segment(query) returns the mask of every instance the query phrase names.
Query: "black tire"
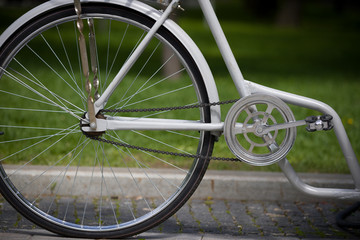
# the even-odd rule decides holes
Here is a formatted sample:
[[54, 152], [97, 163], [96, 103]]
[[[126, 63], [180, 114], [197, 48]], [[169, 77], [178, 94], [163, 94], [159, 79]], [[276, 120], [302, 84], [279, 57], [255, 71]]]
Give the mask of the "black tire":
[[[76, 18], [74, 7], [70, 5], [46, 12], [23, 25], [0, 49], [1, 131], [5, 133], [0, 138], [0, 191], [9, 203], [24, 216], [38, 225], [48, 230], [65, 236], [91, 238], [110, 238], [131, 236], [147, 230], [163, 222], [183, 206], [198, 186], [207, 168], [209, 160], [201, 159], [182, 159], [123, 148], [90, 140], [80, 131], [79, 120], [73, 116], [84, 116], [85, 108], [82, 84], [76, 84], [82, 79], [77, 58], [76, 41], [72, 37], [67, 40], [67, 35], [77, 36], [74, 25]], [[153, 42], [149, 45], [150, 51], [143, 53], [146, 57], [138, 68], [134, 65], [134, 73], [129, 72], [129, 84], [124, 80], [109, 99], [108, 106], [119, 107], [119, 102], [134, 108], [144, 108], [209, 102], [208, 95], [201, 75], [191, 55], [181, 42], [168, 30], [162, 26]], [[117, 68], [125, 59], [122, 55], [118, 55], [122, 50], [119, 42], [129, 45], [127, 49], [131, 49], [136, 45], [124, 37], [147, 30], [154, 22], [151, 18], [128, 8], [104, 3], [84, 3], [81, 8], [85, 17], [94, 17], [97, 28], [97, 37], [99, 57], [99, 65], [106, 64], [105, 72], [100, 72], [102, 84], [112, 77], [111, 69]], [[102, 137], [108, 139], [170, 151], [184, 151], [205, 156], [211, 156], [215, 138], [208, 132], [189, 132], [184, 133], [165, 131], [161, 134], [134, 131], [106, 132]], [[161, 69], [148, 73], [146, 67], [151, 63], [157, 62], [158, 50], [157, 44], [169, 45], [172, 52], [178, 59], [181, 74], [170, 74], [180, 79], [161, 79], [154, 83], [150, 78]], [[161, 113], [152, 117], [171, 118], [180, 118], [210, 122], [210, 109], [208, 108], [194, 109], [187, 113], [183, 111]], [[151, 92], [146, 88], [161, 92], [157, 95], [142, 96], [143, 92]], [[125, 183], [118, 172], [122, 169], [131, 183]], [[83, 170], [88, 173], [86, 183], [80, 181]], [[130, 113], [129, 117], [144, 117], [145, 113]], [[171, 179], [173, 171], [181, 177], [180, 181]], [[136, 84], [138, 92], [128, 94]], [[143, 192], [151, 186], [153, 195]], [[143, 180], [139, 180], [136, 174], [144, 175]], [[111, 40], [117, 37], [116, 46]], [[138, 85], [139, 75], [144, 76]], [[169, 142], [170, 147], [165, 145], [165, 141]], [[140, 98], [148, 100], [142, 103]], [[169, 187], [163, 191], [163, 185]], [[191, 85], [183, 85], [187, 81]], [[112, 33], [115, 28], [120, 30]], [[166, 88], [166, 94], [161, 93]], [[104, 45], [105, 50], [99, 49]]]

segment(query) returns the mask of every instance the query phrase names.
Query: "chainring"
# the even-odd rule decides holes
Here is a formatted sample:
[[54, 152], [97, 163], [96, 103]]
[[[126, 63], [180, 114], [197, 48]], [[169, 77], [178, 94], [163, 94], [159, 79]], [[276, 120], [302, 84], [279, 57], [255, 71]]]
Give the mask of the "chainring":
[[232, 106], [226, 117], [224, 129], [224, 136], [227, 144], [232, 153], [239, 159], [251, 165], [258, 166], [264, 166], [272, 164], [281, 160], [289, 153], [296, 139], [296, 127], [292, 127], [280, 130], [276, 128], [270, 131], [266, 131], [269, 127], [295, 121], [295, 118], [289, 106], [280, 99], [276, 97], [264, 94], [254, 94], [241, 99]]

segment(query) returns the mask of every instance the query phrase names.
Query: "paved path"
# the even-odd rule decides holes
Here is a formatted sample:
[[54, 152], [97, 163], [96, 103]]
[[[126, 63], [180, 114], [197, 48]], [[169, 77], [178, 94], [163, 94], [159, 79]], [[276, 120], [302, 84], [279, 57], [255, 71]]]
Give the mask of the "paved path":
[[[351, 230], [345, 231], [338, 227], [335, 222], [335, 214], [340, 210], [349, 206], [349, 203], [329, 202], [304, 202], [282, 201], [237, 201], [204, 199], [206, 200], [192, 199], [174, 216], [159, 226], [134, 238], [135, 239], [360, 239], [360, 230]], [[0, 197], [0, 239], [12, 240], [19, 239], [29, 239], [33, 240], [48, 239], [52, 240], [65, 239], [37, 227], [17, 213], [5, 200]], [[351, 217], [354, 220], [360, 221], [360, 212]]]

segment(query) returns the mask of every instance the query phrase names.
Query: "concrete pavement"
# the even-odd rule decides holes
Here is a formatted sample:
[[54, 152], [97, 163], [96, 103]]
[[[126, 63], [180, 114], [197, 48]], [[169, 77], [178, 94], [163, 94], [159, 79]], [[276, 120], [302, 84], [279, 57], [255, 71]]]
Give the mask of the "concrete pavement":
[[[210, 196], [215, 199], [240, 200], [259, 200], [312, 201], [313, 197], [308, 197], [294, 189], [282, 173], [270, 172], [223, 171], [216, 171], [208, 170], [194, 195], [195, 198], [206, 198]], [[113, 170], [116, 174], [116, 179], [123, 184], [123, 190], [127, 192], [127, 196], [132, 197], [137, 197], [139, 192], [131, 191], [134, 186], [132, 176], [140, 182], [145, 182], [149, 176], [156, 184], [159, 189], [165, 190], [169, 185], [163, 178], [174, 180], [183, 179], [183, 173], [175, 170], [165, 169], [147, 170], [147, 175], [140, 169], [131, 169], [132, 174], [129, 176], [128, 169], [122, 168], [104, 169], [104, 172], [97, 172], [93, 173], [91, 168], [82, 167], [81, 171], [77, 171], [76, 167], [70, 167], [66, 172], [66, 178], [61, 183], [62, 187], [58, 194], [61, 195], [66, 195], [70, 192], [82, 193], [87, 189], [90, 182], [92, 187], [90, 193], [86, 192], [87, 195], [98, 196], [98, 191], [101, 187], [102, 177], [113, 179]], [[16, 170], [17, 176], [13, 180], [15, 185], [20, 185], [25, 182], [31, 181], [36, 176], [41, 176], [41, 178], [36, 178], [36, 181], [22, 190], [22, 194], [30, 194], [37, 195], [42, 193], [43, 189], [59, 175], [64, 169], [59, 167], [37, 166], [30, 166], [19, 170], [17, 166], [6, 165], [8, 171]], [[338, 174], [299, 174], [302, 180], [310, 185], [320, 187], [343, 188], [354, 188], [352, 179], [350, 175]], [[150, 196], [154, 193], [153, 189], [150, 187], [142, 189], [144, 196]], [[117, 188], [116, 181], [108, 181], [108, 189]], [[76, 174], [76, 185], [74, 190], [73, 180]], [[50, 189], [44, 194], [51, 194]]]
[[[159, 226], [132, 238], [135, 239], [263, 239], [360, 239], [360, 231], [352, 229], [344, 230], [338, 227], [335, 222], [335, 216], [337, 212], [350, 206], [352, 203], [309, 198], [293, 190], [281, 173], [235, 172], [209, 171], [201, 185], [190, 201], [181, 208], [178, 213]], [[4, 199], [0, 197], [0, 239], [14, 240], [19, 239], [29, 239], [33, 240], [48, 239], [52, 240], [67, 239], [53, 234], [37, 227], [17, 213]], [[319, 174], [313, 175], [303, 175], [305, 181], [318, 185], [335, 187], [339, 185], [351, 187], [351, 178], [346, 175], [325, 175]], [[360, 211], [351, 216], [352, 221], [360, 221]]]
[[[335, 214], [340, 210], [346, 208], [349, 204], [329, 202], [310, 202], [266, 201], [237, 201], [202, 199], [191, 199], [178, 213], [159, 226], [131, 239], [228, 239], [346, 239], [359, 239], [360, 235], [359, 230], [344, 231], [335, 225]], [[48, 239], [53, 240], [68, 239], [53, 234], [37, 227], [14, 211], [8, 203], [2, 201], [0, 217], [1, 230], [0, 239], [8, 240], [23, 239], [39, 240]], [[351, 218], [359, 220], [360, 213]]]

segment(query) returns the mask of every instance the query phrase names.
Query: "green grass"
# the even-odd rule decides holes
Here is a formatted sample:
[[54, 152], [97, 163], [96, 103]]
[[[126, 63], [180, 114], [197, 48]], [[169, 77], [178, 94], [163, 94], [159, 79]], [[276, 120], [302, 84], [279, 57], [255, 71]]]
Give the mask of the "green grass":
[[[245, 78], [254, 82], [278, 89], [309, 97], [325, 102], [337, 111], [343, 122], [357, 156], [360, 155], [360, 106], [360, 71], [358, 64], [360, 35], [358, 22], [359, 18], [352, 22], [347, 19], [338, 19], [332, 15], [324, 19], [305, 19], [301, 27], [293, 29], [282, 29], [268, 23], [228, 20], [222, 21], [222, 25]], [[317, 172], [348, 173], [348, 169], [341, 151], [333, 132], [327, 132], [307, 133], [303, 127], [299, 127], [297, 139], [294, 147], [288, 157], [296, 170], [302, 172]], [[180, 20], [180, 25], [184, 27], [199, 46], [209, 63], [215, 76], [218, 87], [220, 98], [224, 100], [238, 97], [237, 93], [223, 63], [215, 42], [210, 40], [210, 31], [204, 27], [203, 21], [186, 20]], [[276, 165], [265, 167], [254, 167], [243, 164], [214, 162], [210, 164], [210, 169], [280, 171]], [[215, 146], [214, 155], [232, 157], [222, 137]], [[297, 119], [303, 119], [308, 115], [318, 114], [306, 109], [291, 106]], [[224, 120], [228, 107], [223, 107], [222, 115]]]
[[[225, 18], [222, 24], [236, 58], [246, 79], [275, 88], [324, 101], [335, 109], [340, 115], [356, 153], [360, 157], [360, 105], [360, 69], [358, 65], [360, 35], [356, 17], [354, 25], [349, 24], [350, 16], [344, 20], [333, 16], [315, 21], [311, 17], [305, 18], [302, 26], [295, 29], [284, 29], [278, 28], [268, 23], [253, 21], [238, 21], [237, 19]], [[303, 127], [299, 127], [296, 143], [288, 158], [298, 172], [310, 172], [349, 173], [333, 132], [327, 132], [307, 133]], [[180, 18], [179, 23], [197, 43], [207, 60], [214, 74], [221, 100], [239, 98], [217, 48], [201, 18], [196, 17], [190, 12], [190, 18]], [[210, 163], [210, 169], [279, 171], [277, 165], [265, 167], [254, 167], [239, 163], [217, 162]], [[222, 136], [215, 145], [214, 156], [233, 157]], [[298, 121], [316, 113], [307, 109], [291, 106]], [[43, 159], [37, 164], [46, 164], [57, 160], [57, 156], [63, 149], [55, 149], [53, 153], [53, 159]], [[222, 106], [222, 120], [231, 106]], [[187, 99], [184, 94], [175, 105], [179, 105]], [[10, 18], [19, 12], [12, 9], [13, 15], [6, 14], [1, 16]], [[167, 106], [167, 102], [160, 101], [159, 106]], [[174, 117], [178, 117], [183, 113], [175, 113]], [[65, 119], [56, 119], [57, 122], [61, 122]], [[3, 8], [0, 13], [6, 13]], [[40, 113], [37, 118], [43, 118]], [[35, 61], [32, 67], [36, 67]], [[94, 153], [86, 153], [90, 156]]]

